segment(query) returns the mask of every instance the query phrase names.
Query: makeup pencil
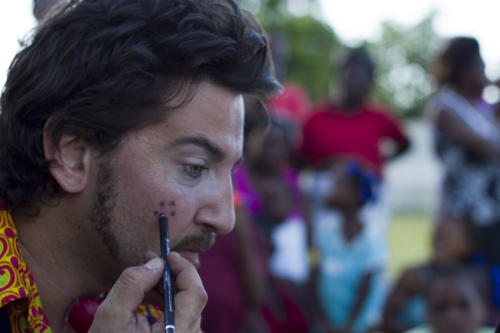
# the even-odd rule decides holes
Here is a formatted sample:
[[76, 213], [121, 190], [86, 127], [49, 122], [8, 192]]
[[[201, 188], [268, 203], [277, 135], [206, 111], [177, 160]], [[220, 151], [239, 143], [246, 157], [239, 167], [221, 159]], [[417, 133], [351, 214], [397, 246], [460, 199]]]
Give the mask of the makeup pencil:
[[172, 289], [172, 283], [170, 269], [168, 264], [167, 257], [170, 252], [170, 242], [168, 230], [168, 218], [162, 214], [159, 218], [161, 249], [161, 255], [164, 261], [163, 283], [164, 301], [164, 308], [165, 330], [166, 333], [175, 333], [174, 315], [174, 311]]

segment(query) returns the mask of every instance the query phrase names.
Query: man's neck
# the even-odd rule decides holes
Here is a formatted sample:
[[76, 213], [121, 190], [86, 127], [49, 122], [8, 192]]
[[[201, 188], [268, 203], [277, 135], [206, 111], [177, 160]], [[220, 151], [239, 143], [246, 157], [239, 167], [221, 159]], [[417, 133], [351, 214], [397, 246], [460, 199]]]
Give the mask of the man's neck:
[[75, 299], [84, 296], [96, 295], [107, 290], [110, 286], [102, 282], [112, 269], [113, 265], [101, 245], [89, 242], [89, 233], [90, 223], [85, 221], [83, 216], [82, 220], [67, 212], [83, 211], [74, 209], [78, 207], [69, 207], [63, 200], [57, 207], [42, 207], [39, 215], [33, 219], [13, 214], [13, 219], [18, 231], [19, 241], [29, 254], [23, 254], [37, 286], [44, 311], [54, 332], [59, 332], [63, 330], [66, 312]]

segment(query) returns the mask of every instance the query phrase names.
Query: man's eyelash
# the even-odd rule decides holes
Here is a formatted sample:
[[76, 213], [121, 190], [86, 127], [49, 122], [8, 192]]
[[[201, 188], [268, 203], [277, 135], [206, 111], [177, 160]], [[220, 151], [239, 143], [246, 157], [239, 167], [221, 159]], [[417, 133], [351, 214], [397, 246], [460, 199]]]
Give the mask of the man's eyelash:
[[185, 165], [184, 168], [185, 172], [192, 178], [199, 178], [205, 170], [209, 169], [203, 165], [191, 164], [187, 164], [189, 165]]

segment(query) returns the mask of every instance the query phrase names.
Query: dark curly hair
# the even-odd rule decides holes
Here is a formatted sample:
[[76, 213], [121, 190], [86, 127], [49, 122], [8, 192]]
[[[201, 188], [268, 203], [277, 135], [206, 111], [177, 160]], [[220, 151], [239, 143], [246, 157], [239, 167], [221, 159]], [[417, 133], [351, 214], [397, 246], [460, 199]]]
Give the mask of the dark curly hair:
[[362, 47], [357, 48], [349, 49], [347, 53], [343, 59], [341, 63], [341, 68], [347, 67], [354, 64], [362, 66], [368, 75], [370, 80], [373, 81], [375, 76], [375, 64], [372, 59], [370, 55], [366, 50], [366, 49]]
[[49, 13], [51, 9], [58, 5], [62, 0], [33, 0], [33, 14], [38, 21], [43, 20], [45, 16]]
[[280, 88], [274, 76], [265, 36], [251, 15], [244, 11], [232, 0], [74, 0], [40, 26], [26, 47], [16, 55], [10, 67], [7, 82], [1, 99], [0, 130], [0, 197], [14, 209], [31, 208], [46, 196], [50, 197], [62, 192], [50, 175], [48, 168], [50, 162], [44, 158], [42, 139], [44, 127], [48, 130], [50, 139], [57, 143], [63, 134], [77, 135], [103, 153], [112, 151], [126, 133], [164, 119], [171, 110], [187, 102], [199, 82], [206, 80], [237, 93], [255, 95], [263, 99]]
[[474, 37], [460, 36], [452, 38], [431, 65], [433, 73], [441, 85], [450, 83], [453, 84], [458, 84], [465, 72], [481, 57], [480, 52], [480, 47], [478, 42]]

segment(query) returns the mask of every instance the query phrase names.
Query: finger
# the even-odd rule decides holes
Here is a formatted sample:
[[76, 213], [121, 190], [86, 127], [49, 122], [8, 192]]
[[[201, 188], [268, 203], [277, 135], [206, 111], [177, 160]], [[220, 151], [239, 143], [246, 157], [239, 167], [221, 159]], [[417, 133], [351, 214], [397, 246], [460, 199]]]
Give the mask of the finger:
[[163, 260], [160, 258], [154, 258], [142, 266], [130, 267], [124, 270], [112, 288], [100, 307], [104, 306], [117, 315], [134, 313], [137, 308], [143, 301], [145, 293], [154, 287], [160, 279], [163, 271]]
[[192, 263], [185, 259], [175, 252], [171, 252], [168, 258], [171, 271], [175, 278], [176, 285], [179, 291], [174, 295], [175, 303], [175, 319], [178, 332], [198, 332], [201, 320], [201, 313], [206, 304], [208, 297], [204, 288], [200, 277], [196, 269]]
[[159, 255], [155, 252], [151, 251], [147, 251], [147, 252], [144, 257], [144, 261], [145, 263], [153, 259], [154, 258], [159, 257]]
[[[164, 317], [162, 314], [156, 323], [151, 326], [151, 332], [154, 333], [165, 333], [165, 324]], [[177, 331], [177, 332], [181, 332], [178, 328]]]
[[[162, 304], [162, 299], [161, 295], [162, 285], [159, 280], [159, 283], [153, 287], [153, 288], [150, 292], [146, 293], [144, 301], [149, 304], [155, 305], [159, 305], [158, 306]], [[147, 251], [145, 255], [144, 256], [144, 261], [145, 263], [157, 257], [160, 257], [156, 252], [152, 251]]]
[[203, 292], [204, 290], [203, 285], [200, 277], [194, 265], [190, 262], [181, 256], [176, 252], [171, 252], [167, 258], [172, 275], [175, 277], [176, 286], [179, 291], [188, 290], [193, 287], [199, 286], [203, 288]]
[[136, 312], [136, 331], [139, 332], [148, 332], [151, 330], [150, 325], [148, 321], [147, 317], [140, 313]]

